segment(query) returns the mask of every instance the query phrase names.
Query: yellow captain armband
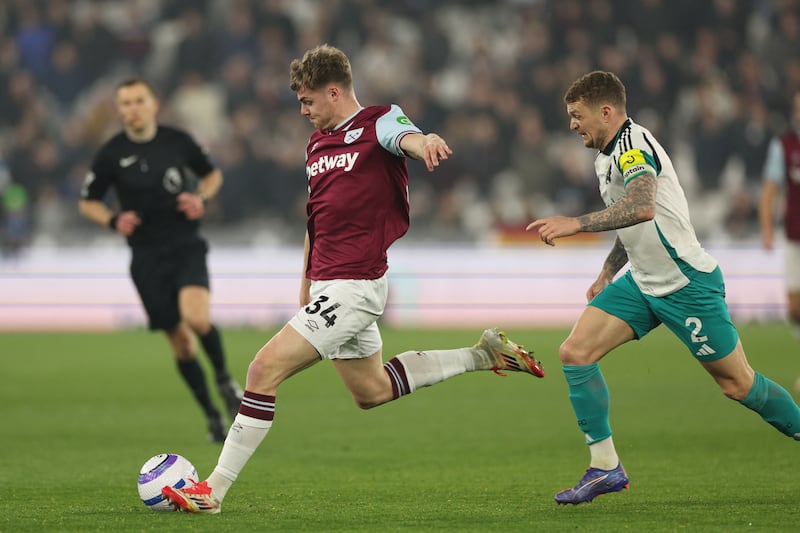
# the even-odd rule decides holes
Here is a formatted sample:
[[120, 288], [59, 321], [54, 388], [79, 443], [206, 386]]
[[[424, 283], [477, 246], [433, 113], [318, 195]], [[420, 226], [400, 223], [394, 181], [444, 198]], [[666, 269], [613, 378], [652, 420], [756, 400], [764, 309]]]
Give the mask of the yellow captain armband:
[[617, 161], [623, 179], [626, 183], [631, 179], [641, 174], [649, 171], [653, 173], [653, 168], [652, 157], [639, 149], [631, 149], [622, 154]]

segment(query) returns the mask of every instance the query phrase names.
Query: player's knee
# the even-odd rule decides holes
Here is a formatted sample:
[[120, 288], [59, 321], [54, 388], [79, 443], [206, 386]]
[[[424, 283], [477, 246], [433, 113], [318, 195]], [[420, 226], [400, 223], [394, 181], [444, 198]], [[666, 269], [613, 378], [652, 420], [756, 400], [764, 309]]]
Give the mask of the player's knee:
[[210, 330], [211, 326], [210, 322], [207, 317], [201, 316], [185, 316], [184, 320], [191, 330], [196, 334], [200, 336], [204, 336]]
[[585, 365], [591, 363], [591, 354], [583, 348], [582, 343], [580, 343], [571, 337], [569, 337], [559, 346], [559, 356], [563, 365]]
[[195, 356], [194, 346], [192, 338], [184, 333], [182, 329], [179, 327], [168, 333], [169, 341], [176, 359], [182, 361], [193, 359]]
[[268, 357], [263, 356], [259, 353], [250, 363], [248, 367], [248, 378], [252, 377], [260, 380], [271, 373], [270, 369], [271, 365]]
[[247, 373], [247, 381], [248, 385], [252, 384], [261, 389], [266, 388], [273, 390], [277, 388], [281, 381], [281, 375], [279, 370], [275, 365], [270, 357], [262, 352], [259, 352], [249, 365]]

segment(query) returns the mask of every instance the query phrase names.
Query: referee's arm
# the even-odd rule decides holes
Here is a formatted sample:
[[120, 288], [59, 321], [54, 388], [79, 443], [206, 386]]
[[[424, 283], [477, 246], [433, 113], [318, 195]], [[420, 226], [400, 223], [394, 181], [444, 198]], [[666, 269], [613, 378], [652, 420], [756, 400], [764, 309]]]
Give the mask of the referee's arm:
[[223, 184], [223, 175], [219, 169], [214, 169], [200, 180], [198, 186], [197, 193], [205, 203], [206, 202], [215, 196]]
[[217, 193], [221, 186], [223, 181], [222, 174], [219, 169], [214, 169], [202, 178], [199, 183], [197, 189], [194, 193], [186, 192], [180, 193], [177, 198], [177, 209], [185, 215], [188, 220], [198, 220], [204, 215], [206, 203]]
[[79, 211], [82, 216], [102, 226], [106, 226], [110, 227], [112, 218], [114, 215], [101, 200], [81, 199], [79, 202]]
[[79, 200], [79, 212], [86, 218], [102, 226], [106, 226], [115, 232], [126, 236], [130, 236], [141, 222], [141, 220], [135, 211], [126, 211], [114, 214], [101, 200], [85, 199]]

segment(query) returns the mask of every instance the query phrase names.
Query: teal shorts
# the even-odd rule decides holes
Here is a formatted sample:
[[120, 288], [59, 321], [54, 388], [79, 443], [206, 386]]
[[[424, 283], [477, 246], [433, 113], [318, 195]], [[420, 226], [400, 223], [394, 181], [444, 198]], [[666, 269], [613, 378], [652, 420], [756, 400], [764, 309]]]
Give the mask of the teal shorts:
[[629, 271], [610, 284], [588, 304], [623, 320], [632, 328], [637, 338], [641, 338], [663, 322], [689, 349], [698, 361], [707, 362], [721, 359], [733, 351], [738, 341], [738, 333], [731, 319], [725, 299], [725, 287], [721, 272], [719, 267], [709, 273], [693, 271], [691, 281], [683, 288], [671, 294], [661, 297], [655, 297], [644, 294], [638, 287]]

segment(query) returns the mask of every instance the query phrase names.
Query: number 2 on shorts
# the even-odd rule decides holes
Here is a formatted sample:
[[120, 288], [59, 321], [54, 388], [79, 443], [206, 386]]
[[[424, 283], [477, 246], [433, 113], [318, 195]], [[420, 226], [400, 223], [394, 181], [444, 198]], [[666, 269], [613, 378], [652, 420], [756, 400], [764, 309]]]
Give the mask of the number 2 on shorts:
[[692, 342], [696, 343], [700, 343], [708, 341], [708, 337], [704, 335], [702, 336], [698, 335], [702, 328], [702, 322], [699, 318], [695, 317], [688, 317], [685, 322], [685, 327], [693, 327], [691, 334], [691, 338]]

